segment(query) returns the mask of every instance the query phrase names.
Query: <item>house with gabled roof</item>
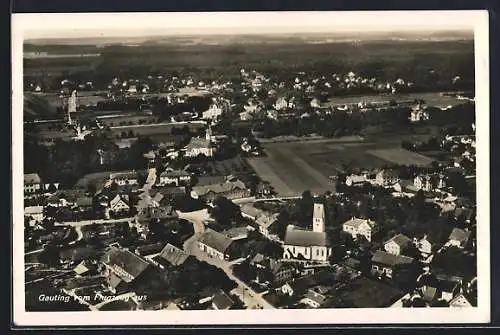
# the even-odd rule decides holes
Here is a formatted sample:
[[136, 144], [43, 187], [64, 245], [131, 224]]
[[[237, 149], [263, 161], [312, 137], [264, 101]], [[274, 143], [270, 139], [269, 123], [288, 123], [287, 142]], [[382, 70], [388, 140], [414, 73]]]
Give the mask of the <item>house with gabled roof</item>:
[[198, 244], [199, 249], [211, 257], [227, 260], [234, 256], [232, 252], [231, 247], [234, 241], [230, 238], [223, 234], [218, 232], [211, 229], [206, 229], [199, 239]]
[[24, 193], [26, 194], [30, 194], [38, 192], [42, 189], [42, 183], [40, 178], [38, 174], [36, 173], [30, 173], [28, 174], [24, 174]]
[[353, 217], [349, 220], [343, 223], [343, 231], [351, 235], [355, 239], [359, 237], [359, 236], [363, 236], [367, 241], [371, 242], [374, 235], [377, 231], [377, 226], [375, 222], [369, 219], [364, 219]]
[[390, 253], [395, 255], [399, 255], [403, 254], [405, 250], [412, 246], [412, 240], [406, 236], [402, 234], [397, 234], [390, 239], [386, 242], [384, 244], [384, 250]]
[[110, 290], [116, 294], [125, 292], [129, 289], [145, 274], [146, 270], [150, 267], [150, 263], [141, 257], [128, 250], [113, 247], [103, 256], [103, 262], [106, 268], [106, 276], [108, 284]]
[[464, 230], [459, 228], [453, 228], [453, 229], [449, 236], [447, 245], [453, 246], [464, 249], [468, 244], [470, 239], [471, 233], [471, 231]]
[[384, 275], [388, 277], [388, 278], [392, 278], [394, 270], [397, 267], [411, 266], [414, 262], [414, 259], [410, 257], [399, 255], [395, 255], [384, 251], [376, 251], [371, 260], [372, 266], [372, 271], [379, 275]]

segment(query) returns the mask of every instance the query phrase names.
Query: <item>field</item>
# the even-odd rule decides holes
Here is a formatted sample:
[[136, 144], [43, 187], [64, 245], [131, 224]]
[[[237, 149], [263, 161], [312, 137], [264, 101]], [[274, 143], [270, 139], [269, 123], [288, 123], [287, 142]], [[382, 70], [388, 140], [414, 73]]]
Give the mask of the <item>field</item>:
[[336, 97], [331, 99], [323, 105], [328, 106], [356, 104], [360, 102], [368, 102], [375, 103], [388, 102], [391, 100], [395, 100], [396, 102], [420, 99], [424, 100], [428, 106], [437, 107], [446, 107], [450, 105], [453, 106], [464, 102], [456, 98], [448, 96], [443, 96], [439, 93], [434, 93], [429, 93], [400, 94], [388, 95], [368, 95], [358, 96]]
[[329, 184], [329, 177], [343, 171], [347, 167], [365, 169], [379, 168], [396, 163], [421, 165], [430, 163], [432, 159], [399, 148], [401, 138], [389, 137], [375, 141], [370, 140], [355, 142], [351, 141], [341, 142], [334, 140], [330, 141], [326, 139], [321, 141], [274, 143], [263, 144], [264, 150], [267, 156], [247, 159], [249, 163], [262, 180], [270, 181], [278, 195], [287, 196], [301, 194], [305, 189], [318, 194], [327, 191], [333, 191], [333, 185]]
[[[110, 127], [111, 131], [115, 137], [120, 136], [125, 132], [129, 137], [140, 136], [148, 136], [164, 134], [171, 134], [172, 129], [177, 128], [182, 128], [187, 125], [191, 130], [196, 130], [204, 127], [206, 123], [198, 122], [179, 122], [177, 123], [166, 123], [135, 125], [130, 125]], [[133, 136], [130, 136], [130, 132], [131, 131]]]
[[421, 166], [426, 166], [432, 163], [432, 159], [423, 155], [405, 150], [401, 148], [392, 148], [390, 149], [377, 149], [366, 151], [370, 154], [374, 156], [388, 161], [395, 164], [402, 164]]

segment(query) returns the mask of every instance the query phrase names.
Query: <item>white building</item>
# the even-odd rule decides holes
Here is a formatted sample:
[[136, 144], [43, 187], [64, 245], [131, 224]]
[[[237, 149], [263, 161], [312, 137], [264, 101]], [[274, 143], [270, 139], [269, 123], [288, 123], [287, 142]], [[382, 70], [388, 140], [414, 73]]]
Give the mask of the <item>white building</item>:
[[353, 218], [347, 221], [343, 225], [343, 231], [350, 234], [353, 238], [357, 238], [359, 236], [364, 236], [370, 243], [371, 241], [376, 229], [376, 225], [374, 221], [367, 219], [362, 219], [353, 217]]
[[299, 228], [292, 225], [288, 225], [285, 236], [285, 240], [283, 246], [284, 249], [283, 258], [287, 259], [307, 261], [326, 262], [331, 255], [332, 249], [329, 245], [325, 231], [325, 217], [323, 204], [315, 204], [313, 214], [313, 229], [312, 231]]
[[24, 208], [24, 216], [28, 218], [31, 226], [32, 225], [33, 225], [44, 220], [44, 210], [43, 206], [28, 206]]
[[212, 143], [212, 137], [211, 128], [209, 127], [206, 132], [205, 138], [193, 137], [185, 148], [185, 157], [195, 157], [199, 155], [203, 155], [208, 157], [212, 157], [215, 153], [215, 148]]
[[211, 104], [208, 110], [207, 110], [202, 113], [202, 119], [207, 120], [215, 120], [219, 118], [223, 113], [223, 109], [221, 107], [214, 103], [215, 104]]
[[404, 251], [410, 247], [412, 243], [411, 239], [406, 236], [402, 234], [397, 234], [385, 243], [384, 244], [384, 248], [386, 252], [396, 255], [401, 255]]

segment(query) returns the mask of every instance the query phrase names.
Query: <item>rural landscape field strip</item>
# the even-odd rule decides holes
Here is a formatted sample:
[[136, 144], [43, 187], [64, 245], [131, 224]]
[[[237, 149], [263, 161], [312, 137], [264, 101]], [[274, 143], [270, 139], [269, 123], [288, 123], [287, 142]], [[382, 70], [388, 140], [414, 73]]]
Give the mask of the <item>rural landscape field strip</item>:
[[252, 168], [259, 176], [262, 180], [267, 181], [271, 184], [278, 195], [284, 196], [288, 196], [295, 195], [292, 189], [289, 188], [272, 168], [269, 164], [269, 157], [261, 157], [259, 158], [249, 158], [248, 161], [249, 164]]
[[404, 164], [421, 166], [425, 166], [430, 164], [434, 161], [431, 158], [412, 152], [405, 150], [401, 148], [392, 148], [388, 149], [378, 149], [368, 150], [367, 153], [376, 157], [381, 158], [395, 164]]

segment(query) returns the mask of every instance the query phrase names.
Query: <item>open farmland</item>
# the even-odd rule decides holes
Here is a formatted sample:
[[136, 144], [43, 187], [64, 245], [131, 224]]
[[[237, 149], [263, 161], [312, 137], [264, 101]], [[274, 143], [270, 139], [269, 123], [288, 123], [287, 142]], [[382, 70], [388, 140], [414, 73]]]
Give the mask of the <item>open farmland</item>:
[[432, 163], [432, 159], [423, 155], [400, 148], [392, 148], [388, 149], [377, 149], [366, 151], [371, 155], [388, 161], [392, 163], [401, 165], [405, 164], [407, 165], [426, 166]]
[[328, 106], [347, 105], [356, 104], [360, 102], [371, 103], [382, 103], [384, 102], [389, 103], [389, 101], [394, 100], [397, 102], [412, 101], [416, 99], [421, 99], [425, 101], [428, 106], [437, 107], [442, 108], [440, 107], [455, 106], [464, 102], [454, 97], [441, 95], [441, 93], [427, 92], [425, 93], [382, 95], [369, 95], [357, 96], [335, 97], [330, 99], [324, 106]]
[[320, 141], [302, 142], [268, 143], [263, 145], [267, 157], [248, 158], [249, 163], [262, 180], [269, 181], [279, 195], [287, 196], [301, 194], [304, 190], [309, 190], [314, 193], [322, 193], [326, 191], [333, 191], [333, 186], [329, 182], [329, 177], [343, 171], [347, 168], [373, 169], [395, 164], [405, 164], [426, 165], [432, 162], [430, 158], [404, 150], [399, 147], [401, 138], [385, 138], [372, 141], [342, 142], [334, 140], [328, 141], [327, 139]]
[[127, 137], [142, 136], [147, 136], [165, 134], [171, 134], [173, 128], [182, 128], [186, 125], [190, 129], [195, 131], [205, 126], [205, 122], [198, 121], [196, 122], [187, 122], [165, 123], [150, 124], [134, 125], [129, 125], [110, 127], [111, 131], [115, 137], [121, 136], [125, 133]]

